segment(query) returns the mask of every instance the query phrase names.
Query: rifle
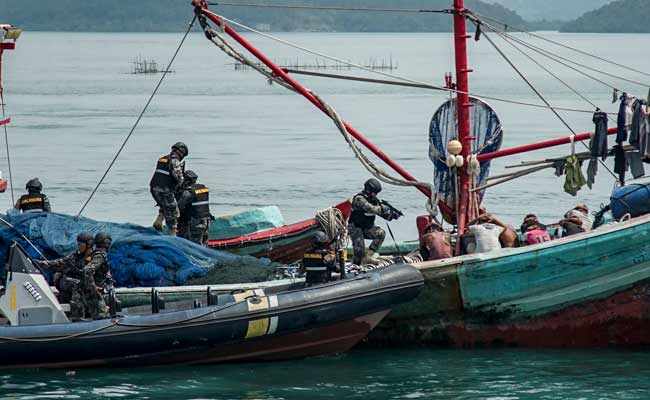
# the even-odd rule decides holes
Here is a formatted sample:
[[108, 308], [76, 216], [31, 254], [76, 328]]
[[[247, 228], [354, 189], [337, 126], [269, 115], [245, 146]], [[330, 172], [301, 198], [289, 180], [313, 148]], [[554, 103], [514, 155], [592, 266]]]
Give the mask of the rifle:
[[398, 209], [390, 204], [390, 203], [384, 200], [380, 200], [380, 204], [385, 207], [389, 209], [390, 213], [388, 216], [387, 220], [391, 221], [392, 220], [396, 220], [401, 217], [404, 216], [403, 212]]

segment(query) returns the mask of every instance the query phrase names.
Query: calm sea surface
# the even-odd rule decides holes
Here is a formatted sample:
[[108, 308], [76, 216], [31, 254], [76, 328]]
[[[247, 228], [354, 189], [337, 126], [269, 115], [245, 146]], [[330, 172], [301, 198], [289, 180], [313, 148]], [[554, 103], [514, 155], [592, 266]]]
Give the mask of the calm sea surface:
[[[147, 189], [155, 159], [180, 139], [190, 146], [188, 164], [212, 190], [212, 213], [227, 214], [263, 205], [280, 205], [287, 222], [313, 217], [315, 211], [338, 202], [357, 192], [367, 176], [330, 122], [303, 99], [267, 82], [251, 71], [235, 71], [229, 60], [197, 32], [189, 37], [165, 83], [120, 158], [84, 215], [92, 218], [150, 224], [156, 212]], [[650, 398], [648, 354], [606, 351], [491, 350], [487, 351], [410, 350], [381, 352], [362, 350], [346, 355], [287, 363], [142, 370], [54, 372], [31, 371], [9, 372], [0, 376], [0, 395], [9, 398], [86, 398], [99, 397], [166, 398], [424, 398], [561, 399]], [[28, 178], [40, 176], [56, 211], [76, 214], [109, 163], [160, 76], [131, 75], [131, 61], [138, 56], [166, 63], [180, 39], [180, 34], [26, 33], [19, 39], [17, 51], [5, 53], [3, 69], [7, 110], [13, 121], [9, 128], [13, 172], [18, 194]], [[322, 95], [339, 113], [419, 179], [431, 180], [432, 166], [428, 158], [428, 125], [433, 112], [447, 97], [439, 92], [300, 77], [309, 88]], [[445, 71], [453, 71], [451, 34], [294, 34], [279, 34], [284, 39], [357, 63], [391, 57], [400, 64], [394, 74], [441, 85]], [[578, 201], [596, 208], [608, 199], [613, 181], [601, 167], [594, 190], [583, 189], [576, 199], [562, 192], [563, 181], [548, 170], [492, 189], [485, 198], [487, 209], [508, 222], [517, 223], [530, 211], [551, 223]], [[470, 43], [471, 90], [477, 93], [530, 102], [539, 102], [484, 40]], [[504, 148], [567, 135], [567, 129], [548, 111], [491, 101], [506, 127]], [[554, 39], [642, 69], [650, 65], [649, 35], [564, 35], [548, 33]], [[554, 105], [591, 110], [590, 106], [511, 49], [506, 50]], [[414, 216], [424, 213], [424, 198], [412, 188], [387, 188], [383, 196], [404, 210], [407, 217], [393, 224], [398, 241], [415, 237]], [[609, 89], [568, 69], [547, 64], [604, 110], [617, 111]], [[315, 58], [254, 35], [248, 37], [275, 59], [315, 63]], [[492, 173], [502, 173], [506, 164], [569, 154], [569, 147], [550, 149], [493, 163]], [[644, 82], [650, 80], [560, 49], [561, 54], [603, 70]], [[562, 113], [578, 133], [593, 130], [590, 113]], [[645, 98], [648, 88], [604, 77], [616, 86]], [[11, 207], [10, 192], [0, 196], [0, 209]], [[6, 159], [0, 166], [7, 178]]]

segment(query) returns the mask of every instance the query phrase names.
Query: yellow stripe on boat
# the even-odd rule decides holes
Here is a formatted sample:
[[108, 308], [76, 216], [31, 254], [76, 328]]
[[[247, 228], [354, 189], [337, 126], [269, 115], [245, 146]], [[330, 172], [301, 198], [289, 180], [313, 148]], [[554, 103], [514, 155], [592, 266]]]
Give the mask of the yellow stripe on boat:
[[[249, 321], [246, 336], [246, 338], [252, 338], [260, 336], [266, 335], [269, 328], [270, 323], [270, 319], [268, 318], [263, 318]], [[264, 310], [269, 308], [269, 297], [262, 297], [260, 298], [249, 299], [247, 303], [249, 312]]]
[[16, 306], [17, 298], [16, 285], [10, 285], [9, 290], [9, 308], [11, 312], [16, 311], [17, 305]]
[[263, 289], [256, 289], [252, 290], [247, 290], [243, 292], [234, 294], [233, 295], [235, 302], [240, 302], [248, 298], [255, 296], [260, 296], [258, 297], [264, 296], [264, 292]]

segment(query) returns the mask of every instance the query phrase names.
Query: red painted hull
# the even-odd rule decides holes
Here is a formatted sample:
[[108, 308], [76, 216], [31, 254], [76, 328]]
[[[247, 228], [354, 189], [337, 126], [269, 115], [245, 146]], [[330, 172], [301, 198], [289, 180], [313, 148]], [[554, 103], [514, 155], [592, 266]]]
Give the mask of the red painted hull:
[[[301, 259], [303, 254], [309, 249], [312, 243], [310, 238], [316, 231], [320, 229], [320, 225], [316, 219], [311, 219], [293, 224], [266, 230], [234, 238], [211, 240], [208, 243], [208, 247], [218, 250], [235, 252], [239, 254], [246, 254], [258, 257], [264, 257], [280, 263], [291, 263]], [[349, 200], [335, 206], [342, 211], [345, 219], [348, 219], [351, 207]], [[261, 249], [246, 251], [247, 248], [257, 248], [261, 246]]]
[[[650, 347], [650, 282], [645, 281], [631, 288], [602, 299], [590, 301], [537, 317], [508, 323], [474, 323], [462, 320], [462, 313], [452, 320], [439, 319], [410, 319], [386, 320], [368, 337], [373, 345], [385, 345], [411, 343], [439, 346], [466, 347], [484, 347], [507, 346], [560, 348], [565, 347], [583, 348], [612, 346], [624, 348], [641, 348]], [[404, 326], [412, 328], [407, 332], [400, 328]]]

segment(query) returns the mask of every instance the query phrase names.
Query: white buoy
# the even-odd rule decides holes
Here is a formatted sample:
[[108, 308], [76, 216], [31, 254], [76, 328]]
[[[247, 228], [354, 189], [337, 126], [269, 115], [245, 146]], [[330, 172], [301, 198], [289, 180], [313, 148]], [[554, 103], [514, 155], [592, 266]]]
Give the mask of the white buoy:
[[464, 160], [462, 156], [457, 156], [455, 161], [455, 165], [457, 168], [461, 168], [464, 164]]
[[[456, 164], [456, 158], [453, 154], [450, 154], [447, 156], [446, 163], [449, 168], [454, 168]], [[460, 157], [461, 159], [463, 158], [461, 157]]]
[[447, 147], [448, 152], [454, 155], [457, 155], [461, 153], [462, 149], [462, 145], [460, 141], [456, 140], [452, 140], [448, 142]]

